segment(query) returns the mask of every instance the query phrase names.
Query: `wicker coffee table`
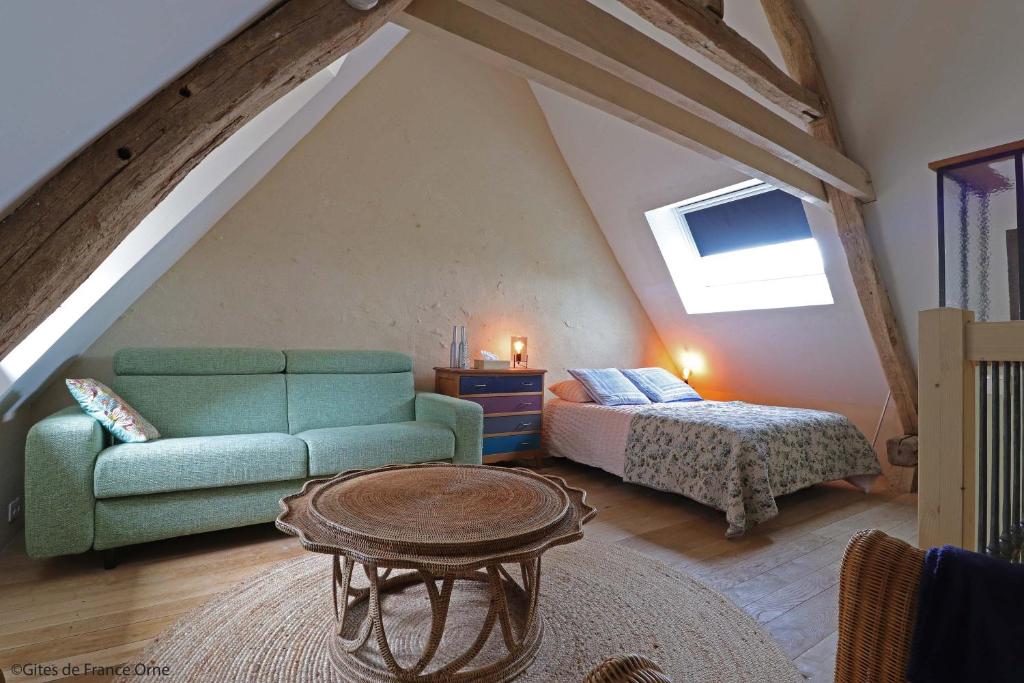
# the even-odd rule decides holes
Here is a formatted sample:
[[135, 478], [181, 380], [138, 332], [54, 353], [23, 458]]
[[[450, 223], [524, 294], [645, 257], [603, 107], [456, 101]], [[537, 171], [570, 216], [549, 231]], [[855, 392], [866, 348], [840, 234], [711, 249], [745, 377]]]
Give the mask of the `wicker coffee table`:
[[543, 622], [538, 607], [542, 554], [549, 548], [581, 539], [583, 525], [596, 511], [585, 503], [585, 492], [568, 486], [563, 480], [522, 469], [430, 463], [347, 472], [330, 479], [309, 481], [300, 493], [284, 498], [277, 527], [297, 537], [307, 550], [331, 555], [333, 619], [329, 650], [331, 660], [345, 679], [369, 683], [396, 681], [422, 683], [500, 682], [512, 680], [530, 665], [542, 640]]

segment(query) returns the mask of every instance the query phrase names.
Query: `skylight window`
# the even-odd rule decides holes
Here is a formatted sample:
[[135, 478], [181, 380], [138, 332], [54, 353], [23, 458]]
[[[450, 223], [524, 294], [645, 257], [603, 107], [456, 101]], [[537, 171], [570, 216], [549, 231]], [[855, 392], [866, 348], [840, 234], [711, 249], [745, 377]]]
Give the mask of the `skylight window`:
[[819, 247], [809, 227], [801, 200], [758, 180], [752, 180], [645, 213], [688, 314], [823, 305], [833, 303]]

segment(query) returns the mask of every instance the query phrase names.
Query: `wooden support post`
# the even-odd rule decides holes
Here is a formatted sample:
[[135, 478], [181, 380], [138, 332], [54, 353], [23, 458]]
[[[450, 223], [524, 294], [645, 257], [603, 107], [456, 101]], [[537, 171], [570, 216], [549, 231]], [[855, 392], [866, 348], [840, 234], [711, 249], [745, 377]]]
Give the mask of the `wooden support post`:
[[[827, 194], [834, 213], [840, 239], [844, 248], [855, 287], [900, 419], [904, 431], [909, 434], [918, 434], [917, 382], [910, 354], [896, 319], [867, 234], [862, 208], [855, 198], [827, 184]], [[791, 0], [762, 0], [762, 4], [789, 71], [796, 81], [821, 95], [825, 115], [810, 124], [810, 131], [816, 137], [843, 151], [838, 125], [831, 107], [827, 85], [816, 58], [813, 44], [805, 23]]]
[[301, 82], [355, 48], [411, 0], [381, 0], [374, 10], [360, 11], [340, 1], [284, 0], [133, 111], [71, 160], [0, 223], [0, 359], [56, 309], [196, 165], [239, 128]]
[[973, 549], [975, 520], [975, 379], [974, 366], [967, 356], [967, 327], [974, 317], [972, 312], [951, 308], [924, 310], [919, 315], [920, 350], [919, 354], [921, 429], [919, 440], [918, 545], [925, 548], [950, 544]]
[[721, 14], [711, 11], [699, 0], [620, 0], [623, 4], [654, 25], [675, 37], [685, 45], [737, 76], [770, 101], [808, 122], [824, 115], [823, 95], [782, 71], [763, 52], [724, 23]]

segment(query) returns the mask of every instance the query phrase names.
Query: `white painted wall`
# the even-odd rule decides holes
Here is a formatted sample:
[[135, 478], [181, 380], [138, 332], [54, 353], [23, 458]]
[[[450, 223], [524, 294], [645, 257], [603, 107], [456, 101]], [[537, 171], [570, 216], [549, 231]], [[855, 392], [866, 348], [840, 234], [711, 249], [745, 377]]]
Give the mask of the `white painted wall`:
[[94, 2], [69, 2], [65, 0], [33, 0], [0, 3], [0, 142], [0, 217], [13, 208], [12, 204], [103, 131], [218, 44], [255, 19], [274, 4], [274, 0], [146, 0], [105, 0]]
[[[913, 349], [917, 341], [917, 311], [938, 305], [938, 289], [934, 174], [926, 168], [930, 161], [1024, 138], [1024, 80], [1019, 44], [1024, 31], [1024, 4], [1016, 0], [986, 0], [980, 3], [957, 0], [859, 0], [856, 4], [839, 0], [804, 0], [801, 4], [817, 44], [849, 154], [863, 164], [872, 175], [878, 199], [866, 208], [867, 223], [902, 326]], [[750, 3], [752, 14], [759, 14], [758, 3]], [[733, 3], [739, 12], [747, 3]]]
[[[694, 315], [687, 315], [643, 212], [745, 180], [738, 172], [595, 109], [535, 84], [533, 88], [561, 150], [626, 275], [671, 354], [680, 362], [684, 352], [696, 352], [706, 358], [706, 370], [690, 380], [707, 397], [829, 409], [846, 414], [871, 438], [889, 391], [857, 299], [831, 214], [806, 204], [810, 226], [820, 245], [835, 305]], [[879, 443], [898, 429], [892, 408]]]

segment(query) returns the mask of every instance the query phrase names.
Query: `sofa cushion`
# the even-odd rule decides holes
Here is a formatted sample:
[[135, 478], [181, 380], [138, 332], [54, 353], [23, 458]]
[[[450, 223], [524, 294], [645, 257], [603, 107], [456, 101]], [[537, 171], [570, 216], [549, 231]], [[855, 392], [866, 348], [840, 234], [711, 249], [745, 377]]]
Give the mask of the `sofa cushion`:
[[399, 463], [411, 463], [454, 458], [455, 436], [450, 428], [440, 423], [421, 421], [409, 421], [385, 424], [316, 429], [302, 432], [296, 436], [308, 444], [310, 476], [330, 476], [349, 469], [368, 468]]
[[297, 492], [303, 487], [303, 479], [289, 481], [166, 493], [142, 496], [102, 499], [95, 501], [95, 549], [99, 550], [233, 527], [271, 522], [280, 514], [279, 499]]
[[255, 375], [163, 376], [118, 376], [112, 383], [112, 388], [153, 424], [165, 438], [181, 437], [288, 432], [288, 411], [284, 374], [279, 374]]
[[289, 431], [294, 434], [313, 429], [409, 421], [415, 418], [414, 407], [415, 392], [412, 372], [365, 374], [286, 374]]
[[113, 368], [116, 375], [232, 375], [271, 374], [283, 372], [285, 368], [285, 357], [283, 352], [278, 350], [255, 348], [235, 348], [169, 347], [147, 348], [124, 348], [116, 352], [113, 359]]
[[251, 434], [165, 439], [148, 443], [129, 443], [112, 446], [99, 453], [94, 472], [94, 490], [96, 498], [106, 498], [290, 480], [308, 476], [307, 449], [304, 440], [282, 433]]
[[411, 372], [413, 368], [412, 358], [406, 354], [388, 351], [358, 350], [285, 350], [286, 372], [290, 374], [373, 374]]

